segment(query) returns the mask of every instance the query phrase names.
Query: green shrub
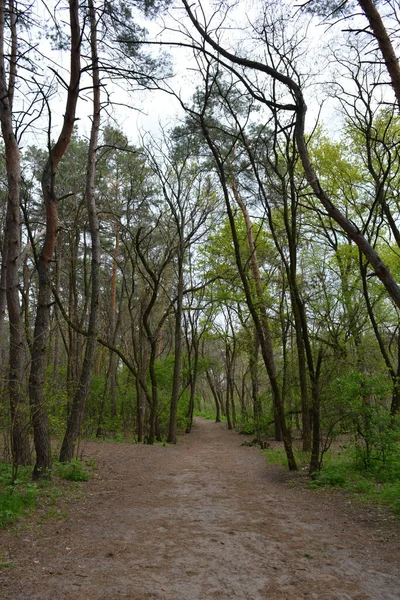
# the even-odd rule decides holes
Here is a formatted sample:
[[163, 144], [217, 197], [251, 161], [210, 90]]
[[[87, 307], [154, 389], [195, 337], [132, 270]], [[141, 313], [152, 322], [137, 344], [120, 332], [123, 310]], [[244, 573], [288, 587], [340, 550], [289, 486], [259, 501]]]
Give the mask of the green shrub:
[[341, 466], [337, 465], [333, 465], [325, 468], [319, 472], [314, 474], [314, 479], [309, 483], [310, 487], [344, 487], [347, 481], [346, 470]]
[[65, 463], [61, 463], [57, 462], [55, 465], [55, 471], [57, 475], [66, 480], [70, 481], [79, 482], [83, 482], [88, 481], [89, 475], [88, 470], [84, 469], [84, 466], [81, 460], [75, 459], [70, 462]]
[[254, 435], [255, 433], [255, 428], [254, 419], [241, 414], [239, 414], [238, 416], [237, 414], [236, 424], [236, 428], [239, 433], [247, 435]]

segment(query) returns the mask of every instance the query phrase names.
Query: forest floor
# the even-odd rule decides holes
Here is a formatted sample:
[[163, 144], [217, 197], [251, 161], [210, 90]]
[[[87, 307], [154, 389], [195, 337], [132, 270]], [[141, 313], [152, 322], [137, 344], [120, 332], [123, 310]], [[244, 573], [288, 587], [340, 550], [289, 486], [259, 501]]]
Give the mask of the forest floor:
[[183, 435], [179, 444], [172, 447], [87, 442], [84, 452], [98, 464], [97, 472], [83, 487], [83, 493], [60, 500], [66, 516], [61, 520], [39, 519], [37, 515], [0, 534], [0, 550], [9, 557], [12, 567], [0, 571], [0, 598], [7, 600], [188, 600], [223, 599], [256, 600], [400, 600], [400, 523], [385, 512], [352, 503], [350, 497], [342, 494], [305, 489], [301, 476], [291, 477], [281, 469], [267, 464], [264, 456], [255, 448], [241, 446], [244, 437], [227, 431], [223, 425], [197, 418], [192, 434]]

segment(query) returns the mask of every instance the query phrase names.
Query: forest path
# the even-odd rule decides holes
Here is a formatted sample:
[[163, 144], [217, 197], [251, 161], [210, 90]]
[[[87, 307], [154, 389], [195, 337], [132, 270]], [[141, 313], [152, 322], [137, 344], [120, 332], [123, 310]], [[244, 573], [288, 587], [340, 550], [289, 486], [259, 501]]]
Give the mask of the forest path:
[[70, 517], [61, 522], [46, 520], [28, 530], [26, 526], [0, 534], [0, 546], [17, 565], [14, 569], [0, 572], [0, 598], [7, 600], [143, 600], [147, 599], [168, 600], [236, 599], [243, 600], [400, 600], [400, 558], [399, 523], [366, 519], [367, 509], [358, 510], [341, 498], [286, 485], [285, 478], [278, 469], [268, 466], [262, 454], [254, 448], [242, 447], [243, 437], [227, 431], [223, 425], [197, 419], [192, 434], [182, 436], [182, 441], [175, 447], [96, 443], [87, 443], [85, 453], [98, 462], [98, 476], [88, 481], [84, 500], [65, 500]]

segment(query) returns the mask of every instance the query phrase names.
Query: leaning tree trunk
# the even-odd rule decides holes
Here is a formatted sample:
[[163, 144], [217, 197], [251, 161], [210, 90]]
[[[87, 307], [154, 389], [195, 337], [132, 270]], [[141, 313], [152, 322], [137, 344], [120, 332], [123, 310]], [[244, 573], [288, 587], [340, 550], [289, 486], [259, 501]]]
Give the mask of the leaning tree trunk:
[[[233, 185], [233, 193], [245, 219], [247, 236], [250, 254], [250, 266], [254, 280], [259, 311], [256, 310], [244, 271], [241, 265], [239, 245], [236, 239], [235, 247], [236, 261], [238, 265], [240, 275], [245, 288], [246, 298], [259, 337], [261, 350], [264, 362], [269, 378], [273, 400], [275, 431], [275, 438], [278, 439], [282, 436], [290, 470], [296, 470], [297, 468], [293, 452], [291, 435], [286, 423], [283, 401], [279, 387], [277, 372], [268, 315], [265, 306], [264, 297], [260, 275], [252, 224], [247, 209]], [[232, 236], [237, 238], [237, 234], [230, 208], [227, 204]], [[223, 169], [222, 164], [219, 169]]]
[[[203, 117], [201, 117], [200, 122], [203, 133], [214, 158], [224, 197], [234, 248], [235, 258], [240, 278], [242, 282], [247, 305], [251, 314], [259, 338], [262, 355], [269, 379], [273, 398], [274, 418], [275, 426], [279, 425], [281, 431], [288, 463], [289, 470], [298, 470], [293, 451], [290, 432], [286, 426], [285, 415], [280, 393], [270, 330], [262, 292], [261, 282], [257, 270], [258, 264], [254, 257], [255, 247], [251, 227], [246, 227], [248, 236], [250, 255], [250, 261], [257, 292], [257, 297], [255, 302], [243, 264], [237, 230], [228, 191], [228, 187], [224, 164], [211, 138]], [[261, 305], [261, 311], [256, 307], [256, 302]]]
[[377, 41], [384, 60], [385, 65], [389, 74], [398, 105], [400, 109], [400, 67], [399, 62], [387, 31], [379, 12], [376, 7], [376, 3], [372, 0], [357, 0], [367, 19], [372, 32]]
[[367, 265], [363, 261], [361, 252], [359, 255], [359, 262], [363, 288], [363, 292], [368, 315], [377, 341], [380, 349], [381, 354], [384, 360], [387, 371], [391, 377], [393, 386], [392, 391], [391, 414], [394, 416], [400, 413], [400, 338], [397, 342], [397, 349], [398, 359], [396, 368], [391, 359], [389, 353], [386, 348], [385, 344], [377, 323], [369, 294], [367, 278]]
[[[334, 205], [327, 193], [322, 187], [311, 161], [305, 135], [305, 117], [307, 109], [302, 90], [298, 82], [267, 64], [235, 55], [224, 48], [217, 42], [212, 37], [200, 24], [187, 0], [181, 0], [193, 25], [203, 38], [217, 54], [214, 58], [232, 71], [235, 71], [226, 61], [242, 66], [251, 71], [261, 72], [270, 77], [272, 81], [279, 82], [288, 88], [294, 100], [294, 105], [285, 105], [286, 110], [295, 113], [295, 139], [300, 158], [306, 178], [314, 194], [326, 210], [328, 214], [348, 235], [357, 245], [369, 262], [375, 273], [384, 285], [389, 296], [395, 305], [400, 309], [400, 287], [389, 269], [361, 231]], [[249, 85], [247, 89], [258, 102], [269, 103], [260, 97]], [[203, 130], [204, 132], [204, 120], [201, 116]]]
[[90, 313], [87, 340], [84, 359], [77, 389], [74, 398], [71, 411], [68, 417], [67, 427], [60, 453], [60, 462], [66, 462], [72, 460], [74, 456], [76, 442], [79, 436], [84, 416], [86, 402], [90, 389], [97, 343], [100, 281], [100, 260], [101, 256], [99, 226], [94, 190], [96, 166], [96, 159], [100, 121], [100, 82], [97, 49], [97, 34], [96, 15], [93, 0], [88, 1], [91, 32], [91, 53], [93, 69], [92, 77], [93, 89], [93, 111], [91, 133], [88, 152], [88, 161], [86, 177], [86, 198], [92, 246], [91, 255], [91, 292]]

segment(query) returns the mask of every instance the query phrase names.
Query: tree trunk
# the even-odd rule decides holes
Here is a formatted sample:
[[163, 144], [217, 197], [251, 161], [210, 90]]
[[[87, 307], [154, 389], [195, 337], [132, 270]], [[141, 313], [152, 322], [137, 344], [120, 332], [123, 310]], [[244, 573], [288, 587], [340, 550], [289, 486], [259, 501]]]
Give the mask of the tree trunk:
[[[111, 284], [111, 301], [110, 330], [113, 345], [115, 345], [117, 324], [116, 314], [117, 306], [117, 273], [119, 244], [119, 223], [116, 219], [115, 232], [115, 244], [113, 256], [113, 262]], [[110, 386], [111, 408], [111, 418], [114, 420], [117, 414], [116, 397], [116, 379], [118, 359], [114, 352], [111, 352], [110, 359]]]
[[[272, 393], [274, 414], [275, 432], [275, 439], [280, 440], [282, 435], [288, 460], [289, 469], [293, 471], [297, 469], [292, 448], [292, 442], [289, 430], [287, 429], [284, 408], [279, 387], [274, 354], [268, 316], [265, 306], [265, 302], [259, 270], [256, 248], [253, 233], [253, 227], [246, 207], [242, 201], [236, 189], [235, 183], [233, 186], [233, 193], [245, 219], [248, 243], [250, 254], [250, 265], [255, 284], [259, 316], [255, 319], [256, 312], [249, 288], [246, 294], [247, 303], [251, 303], [250, 308], [259, 337], [262, 354], [270, 382]], [[243, 282], [248, 289], [248, 284], [242, 267], [238, 265], [240, 274]], [[234, 222], [230, 217], [231, 229], [233, 237], [237, 237]], [[238, 248], [235, 252], [238, 264]]]
[[384, 341], [375, 318], [373, 307], [369, 295], [367, 277], [367, 265], [363, 263], [361, 251], [359, 254], [359, 262], [363, 288], [363, 293], [369, 318], [382, 356], [384, 360], [386, 368], [392, 380], [392, 391], [391, 414], [394, 416], [400, 412], [400, 339], [398, 339], [397, 344], [398, 361], [396, 369], [385, 346]]
[[[306, 178], [315, 195], [326, 210], [328, 214], [347, 234], [358, 246], [370, 263], [376, 274], [383, 284], [394, 304], [400, 309], [400, 288], [391, 272], [360, 230], [334, 205], [321, 185], [311, 162], [305, 137], [305, 116], [307, 108], [300, 85], [295, 80], [272, 67], [261, 62], [237, 56], [224, 48], [209, 35], [196, 18], [187, 0], [181, 0], [193, 25], [203, 38], [218, 54], [215, 59], [222, 62], [222, 58], [253, 71], [261, 72], [287, 87], [293, 97], [295, 104], [285, 106], [286, 110], [295, 112], [296, 117], [295, 128], [295, 140]], [[260, 95], [252, 91], [250, 84], [247, 89], [257, 101], [260, 101]], [[203, 131], [208, 142], [207, 134], [203, 115], [201, 118]], [[220, 160], [219, 170], [223, 166]]]
[[[79, 332], [74, 328], [69, 325], [68, 332], [68, 347], [67, 370], [67, 383], [68, 397], [67, 414], [70, 413], [78, 382], [81, 353], [81, 345], [82, 341]], [[78, 300], [77, 275], [78, 249], [80, 237], [80, 233], [78, 229], [71, 233], [70, 244], [69, 271], [69, 292], [68, 315], [70, 322], [76, 324], [78, 323]], [[75, 208], [77, 210], [76, 196], [74, 194]], [[77, 219], [74, 224], [77, 226]]]
[[182, 357], [182, 316], [183, 294], [183, 254], [184, 252], [182, 242], [183, 231], [180, 231], [181, 240], [178, 259], [178, 285], [175, 318], [174, 349], [174, 358], [173, 385], [171, 398], [169, 428], [167, 442], [177, 444], [177, 414], [180, 390], [181, 363]]
[[92, 246], [91, 257], [91, 292], [90, 311], [86, 349], [79, 382], [74, 399], [71, 412], [68, 417], [66, 431], [60, 453], [60, 462], [70, 461], [74, 458], [75, 445], [79, 435], [84, 416], [86, 402], [90, 389], [94, 364], [97, 341], [100, 285], [100, 263], [101, 255], [99, 225], [94, 190], [94, 184], [96, 168], [96, 160], [99, 130], [100, 126], [100, 82], [97, 49], [97, 34], [96, 13], [92, 0], [88, 1], [91, 37], [90, 39], [93, 70], [92, 74], [93, 92], [93, 111], [91, 133], [88, 151], [88, 161], [86, 177], [86, 198]]
[[312, 421], [313, 425], [312, 432], [312, 445], [310, 465], [309, 469], [311, 474], [317, 473], [320, 469], [321, 465], [320, 454], [320, 446], [321, 442], [320, 437], [320, 401], [319, 380], [322, 361], [322, 348], [320, 348], [315, 369], [312, 380]]
[[372, 32], [379, 45], [387, 70], [389, 74], [398, 105], [400, 110], [400, 69], [399, 62], [387, 31], [383, 23], [382, 19], [374, 1], [372, 0], [357, 0], [367, 19]]
[[[12, 103], [15, 83], [17, 51], [16, 16], [13, 3], [9, 3], [8, 9], [10, 16], [11, 38], [11, 55], [8, 86], [7, 81], [4, 50], [5, 41], [4, 36], [6, 10], [4, 0], [0, 0], [0, 114], [1, 128], [5, 146], [6, 168], [8, 188], [6, 223], [3, 246], [2, 283], [6, 289], [6, 296], [9, 320], [10, 340], [9, 367], [9, 391], [11, 418], [11, 446], [14, 465], [28, 465], [31, 459], [28, 437], [28, 420], [27, 407], [23, 388], [25, 376], [25, 346], [22, 317], [19, 294], [19, 274], [21, 243], [21, 223], [20, 204], [21, 182], [20, 154], [18, 144], [13, 130], [12, 113]], [[4, 293], [2, 293], [2, 300], [4, 305]], [[1, 307], [2, 313], [5, 307]]]
[[[260, 286], [260, 279], [255, 270], [255, 281], [257, 288], [257, 300], [261, 299], [260, 311], [256, 309], [249, 283], [242, 262], [240, 247], [235, 221], [230, 202], [223, 162], [222, 162], [217, 150], [211, 139], [203, 117], [201, 117], [201, 127], [214, 158], [223, 192], [233, 241], [236, 262], [245, 293], [246, 301], [255, 325], [259, 338], [263, 358], [269, 378], [272, 392], [274, 413], [275, 433], [276, 439], [282, 434], [286, 454], [288, 461], [289, 470], [297, 470], [296, 462], [294, 457], [290, 433], [286, 427], [284, 409], [281, 400], [274, 358], [270, 329]], [[255, 247], [250, 246], [250, 254], [252, 269], [257, 266], [257, 260], [253, 260]], [[247, 227], [249, 243], [252, 238], [251, 228]], [[185, 0], [184, 5], [190, 10]]]
[[215, 401], [216, 409], [216, 422], [221, 422], [221, 414], [220, 401], [210, 373], [207, 369], [206, 371], [206, 378]]
[[231, 417], [231, 392], [232, 388], [231, 381], [232, 374], [231, 367], [231, 361], [230, 357], [228, 344], [226, 344], [226, 362], [225, 360], [226, 368], [226, 379], [225, 402], [225, 408], [227, 423], [228, 431], [233, 429]]
[[[60, 335], [59, 312], [59, 308], [55, 302], [54, 309], [54, 342], [53, 365], [53, 377], [57, 382], [59, 375], [60, 351]], [[59, 296], [60, 291], [61, 281], [61, 270], [62, 266], [61, 261], [61, 257], [62, 237], [63, 236], [59, 235], [59, 241], [58, 252], [56, 249], [56, 291]]]
[[[2, 243], [1, 261], [0, 282], [0, 332], [1, 354], [2, 358], [4, 354], [5, 346], [1, 340], [4, 340], [3, 335], [5, 319], [6, 315], [7, 299], [6, 277], [7, 255], [7, 246], [6, 231], [4, 231]], [[4, 211], [7, 212], [7, 207], [5, 207]], [[1, 25], [1, 14], [0, 16], [0, 27]], [[1, 41], [1, 33], [0, 35], [0, 43]], [[1, 362], [4, 364], [4, 361]], [[1, 4], [0, 9], [1, 11]], [[0, 61], [1, 63], [1, 56]]]
[[199, 342], [197, 339], [193, 341], [193, 348], [194, 352], [193, 363], [191, 366], [192, 370], [190, 376], [190, 395], [188, 413], [188, 417], [187, 424], [186, 433], [190, 433], [192, 428], [193, 422], [194, 409], [196, 389], [197, 377], [198, 373], [199, 351]]
[[50, 265], [53, 259], [56, 241], [58, 222], [58, 212], [55, 188], [55, 177], [59, 163], [68, 147], [73, 131], [75, 120], [76, 107], [79, 94], [80, 66], [80, 53], [81, 35], [79, 23], [79, 0], [69, 0], [69, 14], [71, 34], [70, 63], [70, 79], [63, 125], [59, 138], [50, 151], [42, 176], [42, 190], [46, 215], [46, 233], [43, 247], [39, 257], [38, 272], [38, 284], [39, 288], [32, 353], [32, 359], [29, 386], [29, 394], [32, 412], [35, 446], [37, 456], [33, 476], [37, 478], [50, 472], [51, 466], [51, 452], [48, 428], [47, 412], [44, 405], [43, 390], [44, 382], [45, 360], [50, 320], [51, 294], [51, 280]]
[[[148, 363], [148, 346], [143, 329], [143, 325], [142, 321], [139, 325], [139, 337], [138, 360], [138, 375], [136, 378], [137, 406], [136, 405], [137, 422], [137, 436], [139, 444], [143, 442], [145, 434], [146, 396], [145, 391], [141, 382], [146, 382], [146, 378]], [[141, 302], [141, 312], [143, 307], [143, 302]]]
[[259, 380], [258, 375], [259, 341], [256, 330], [254, 330], [254, 343], [252, 344], [252, 348], [250, 352], [249, 365], [251, 380], [251, 388], [253, 408], [253, 414], [256, 439], [259, 443], [261, 440], [261, 405], [259, 397]]

